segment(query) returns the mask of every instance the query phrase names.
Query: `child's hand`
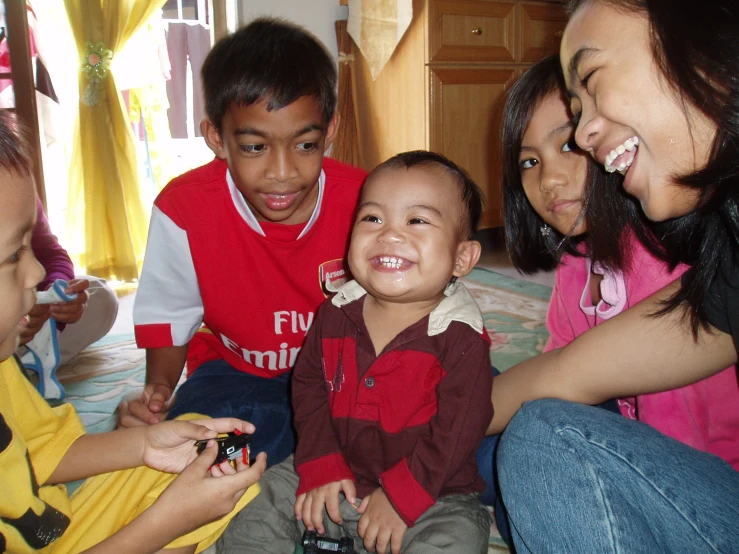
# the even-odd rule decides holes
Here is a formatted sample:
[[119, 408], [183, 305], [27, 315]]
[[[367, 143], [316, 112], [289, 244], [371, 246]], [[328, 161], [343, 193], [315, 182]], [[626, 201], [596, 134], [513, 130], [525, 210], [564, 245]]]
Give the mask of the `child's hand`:
[[[142, 454], [143, 461], [148, 467], [170, 473], [180, 473], [199, 456], [193, 441], [215, 438], [220, 433], [231, 432], [235, 429], [251, 435], [255, 430], [254, 424], [233, 418], [219, 418], [184, 421], [180, 420], [169, 421], [149, 426], [144, 429], [144, 442]], [[220, 476], [237, 472], [225, 461], [221, 466], [214, 467], [213, 476]], [[225, 468], [228, 464], [230, 471]]]
[[378, 488], [368, 496], [363, 499], [357, 511], [363, 514], [358, 523], [357, 529], [359, 536], [363, 538], [365, 549], [371, 552], [387, 553], [390, 546], [392, 554], [400, 554], [403, 539], [407, 526], [397, 513], [384, 492], [383, 488]]
[[[232, 474], [214, 477], [209, 469], [215, 460], [218, 448], [213, 441], [203, 451], [167, 488], [152, 507], [159, 508], [167, 522], [173, 522], [178, 528], [173, 530], [174, 536], [181, 536], [199, 527], [222, 517], [231, 512], [248, 488], [259, 481], [266, 468], [266, 454], [260, 453], [251, 467], [239, 462]], [[173, 423], [189, 423], [182, 421], [174, 421]], [[178, 514], [173, 519], [172, 514]]]
[[302, 521], [308, 530], [317, 530], [319, 534], [324, 534], [323, 517], [324, 506], [332, 521], [339, 525], [343, 523], [339, 508], [339, 493], [343, 492], [348, 501], [354, 505], [356, 501], [356, 489], [353, 481], [347, 479], [329, 483], [298, 496], [294, 508], [295, 514], [298, 521]]
[[150, 383], [145, 386], [141, 394], [131, 395], [124, 397], [117, 409], [118, 415], [118, 427], [133, 427], [158, 423], [166, 419], [171, 405], [174, 399], [172, 395], [173, 391], [169, 385]]
[[67, 295], [76, 294], [76, 298], [69, 301], [50, 305], [50, 314], [57, 322], [73, 324], [79, 321], [83, 314], [89, 297], [87, 290], [90, 284], [88, 280], [80, 279], [74, 279], [68, 282], [68, 287], [64, 290]]

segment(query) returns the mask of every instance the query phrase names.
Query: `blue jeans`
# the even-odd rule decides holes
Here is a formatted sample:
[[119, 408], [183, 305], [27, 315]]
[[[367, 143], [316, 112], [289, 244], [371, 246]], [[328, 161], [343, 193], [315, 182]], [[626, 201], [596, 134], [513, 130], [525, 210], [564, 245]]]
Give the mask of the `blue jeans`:
[[[482, 443], [476, 454], [479, 472], [487, 486], [480, 499], [483, 504], [494, 507], [496, 525], [501, 537], [511, 550], [515, 551], [508, 518], [500, 489], [496, 468], [496, 452], [501, 434], [486, 437]], [[596, 407], [621, 415], [616, 400], [609, 400]], [[493, 367], [493, 376], [500, 375], [499, 371]]]
[[517, 552], [564, 552], [571, 553], [644, 552], [655, 553], [692, 552], [739, 552], [739, 473], [721, 459], [687, 446], [664, 435], [647, 425], [593, 407], [557, 400], [547, 399], [527, 403], [520, 409], [503, 434], [497, 453], [498, 475]]
[[293, 453], [295, 445], [295, 435], [292, 423], [292, 411], [290, 403], [290, 372], [270, 379], [239, 372], [222, 359], [203, 363], [176, 391], [175, 402], [167, 418], [171, 419], [186, 413], [198, 413], [215, 418], [222, 417], [233, 417], [248, 421], [254, 424], [256, 428], [251, 444], [252, 456], [263, 451], [267, 453], [269, 466], [277, 464]]

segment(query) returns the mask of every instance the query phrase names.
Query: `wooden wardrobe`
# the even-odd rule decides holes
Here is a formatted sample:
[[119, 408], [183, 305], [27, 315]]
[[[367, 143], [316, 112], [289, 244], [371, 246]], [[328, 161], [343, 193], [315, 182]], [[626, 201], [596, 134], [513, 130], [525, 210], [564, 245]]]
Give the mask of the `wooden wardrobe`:
[[416, 149], [428, 149], [445, 155], [467, 170], [484, 192], [486, 201], [481, 227], [488, 228], [503, 225], [500, 178], [500, 150], [499, 137], [501, 105], [504, 92], [525, 70], [542, 57], [557, 52], [566, 20], [563, 5], [557, 1], [437, 0], [413, 0], [413, 20], [393, 55], [376, 80], [372, 81], [369, 70], [357, 46], [353, 43], [352, 79], [361, 164], [367, 170], [398, 152]]

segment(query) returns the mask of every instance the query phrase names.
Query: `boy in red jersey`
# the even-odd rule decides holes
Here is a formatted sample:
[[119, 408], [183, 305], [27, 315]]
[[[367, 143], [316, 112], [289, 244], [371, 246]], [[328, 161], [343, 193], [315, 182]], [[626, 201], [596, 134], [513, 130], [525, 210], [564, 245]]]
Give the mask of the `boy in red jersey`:
[[478, 261], [481, 246], [473, 239], [481, 211], [481, 191], [456, 165], [438, 154], [419, 151], [402, 153], [379, 165], [366, 180], [353, 229], [348, 258], [353, 278], [321, 306], [294, 371], [292, 387], [298, 443], [295, 455], [264, 474], [261, 494], [234, 519], [219, 541], [218, 550], [224, 554], [251, 552], [278, 554], [292, 551], [304, 528], [334, 537], [351, 536], [358, 551], [427, 554], [487, 553], [490, 515], [477, 494], [486, 488], [479, 474], [475, 456], [493, 412], [487, 395], [492, 389], [489, 343], [481, 312], [470, 293], [456, 278], [466, 276]]
[[[154, 204], [145, 259], [134, 308], [134, 325], [138, 345], [148, 350], [146, 384], [142, 396], [119, 407], [121, 425], [149, 424], [190, 411], [217, 417], [226, 414], [252, 422], [257, 429], [251, 449], [267, 452], [270, 463], [278, 463], [293, 451], [294, 439], [288, 389], [290, 373], [319, 303], [346, 280], [344, 260], [356, 202], [365, 172], [323, 157], [337, 130], [335, 63], [317, 39], [301, 28], [279, 20], [261, 18], [218, 42], [208, 55], [202, 69], [207, 117], [201, 125], [205, 140], [217, 157], [210, 163], [177, 177], [162, 190]], [[187, 359], [188, 378], [173, 398], [173, 392]]]

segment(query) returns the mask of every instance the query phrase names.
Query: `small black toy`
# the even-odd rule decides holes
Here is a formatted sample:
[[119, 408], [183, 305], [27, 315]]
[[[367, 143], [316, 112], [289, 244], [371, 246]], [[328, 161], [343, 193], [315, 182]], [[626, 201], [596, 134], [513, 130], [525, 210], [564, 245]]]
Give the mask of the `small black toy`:
[[340, 553], [341, 554], [356, 554], [354, 547], [353, 540], [349, 537], [344, 537], [340, 539], [333, 539], [318, 535], [316, 531], [312, 531], [306, 530], [303, 535], [301, 542], [304, 554]]
[[[249, 466], [250, 446], [251, 436], [243, 433], [235, 429], [233, 433], [229, 433], [225, 436], [221, 436], [214, 438], [218, 446], [218, 453], [213, 465], [216, 465], [228, 460], [234, 460], [241, 456], [244, 463]], [[206, 447], [209, 439], [194, 442], [199, 455]]]

